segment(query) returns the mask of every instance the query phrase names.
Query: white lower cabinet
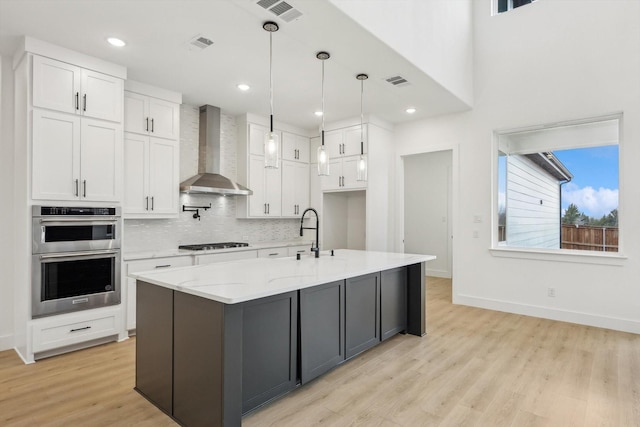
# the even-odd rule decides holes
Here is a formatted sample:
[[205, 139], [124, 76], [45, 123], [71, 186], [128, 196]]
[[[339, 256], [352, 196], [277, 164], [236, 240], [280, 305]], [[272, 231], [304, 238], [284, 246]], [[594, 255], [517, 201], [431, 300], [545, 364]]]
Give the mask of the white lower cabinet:
[[257, 253], [258, 258], [279, 258], [286, 257], [288, 256], [288, 252], [286, 247], [281, 247], [279, 248], [271, 248], [258, 250], [258, 255]]
[[136, 329], [136, 279], [129, 277], [129, 274], [138, 272], [155, 270], [159, 269], [177, 267], [189, 266], [193, 265], [193, 256], [176, 256], [174, 257], [162, 257], [129, 261], [125, 262], [123, 269], [124, 275], [121, 282], [126, 283], [126, 329], [130, 331]]
[[311, 254], [311, 244], [307, 244], [309, 245], [304, 245], [289, 247], [287, 248], [288, 254], [288, 256], [297, 256], [295, 255], [299, 254], [302, 256]]
[[161, 218], [174, 217], [178, 215], [179, 171], [179, 147], [176, 141], [152, 137], [131, 133], [125, 133], [124, 143], [125, 173], [125, 192], [123, 210], [126, 218]]
[[121, 312], [121, 305], [84, 311], [32, 320], [30, 325], [32, 333], [32, 348], [34, 354], [69, 346], [81, 344], [85, 342], [120, 334], [122, 317]]
[[258, 256], [256, 250], [251, 250], [247, 251], [238, 251], [219, 253], [214, 253], [199, 255], [195, 255], [195, 265], [202, 265], [220, 262], [255, 258]]

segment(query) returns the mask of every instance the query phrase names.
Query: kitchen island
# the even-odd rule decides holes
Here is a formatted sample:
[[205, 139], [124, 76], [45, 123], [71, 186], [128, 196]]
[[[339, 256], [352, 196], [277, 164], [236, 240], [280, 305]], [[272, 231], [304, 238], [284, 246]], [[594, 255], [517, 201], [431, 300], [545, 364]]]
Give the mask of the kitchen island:
[[133, 275], [137, 280], [136, 390], [183, 426], [239, 426], [244, 414], [304, 384], [386, 339], [400, 332], [421, 336], [426, 333], [424, 265], [434, 256], [336, 249], [334, 255], [324, 251], [318, 259], [313, 257], [245, 260], [140, 273]]

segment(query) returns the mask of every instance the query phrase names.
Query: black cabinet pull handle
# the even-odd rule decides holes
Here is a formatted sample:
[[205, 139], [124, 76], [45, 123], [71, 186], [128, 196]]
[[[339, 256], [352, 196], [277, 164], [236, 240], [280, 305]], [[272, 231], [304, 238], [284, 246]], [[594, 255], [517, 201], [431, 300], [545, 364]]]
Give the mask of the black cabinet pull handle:
[[76, 92], [75, 99], [76, 97], [76, 110], [79, 110], [79, 92]]
[[87, 189], [87, 183], [86, 185], [87, 181], [85, 180], [83, 180], [83, 197], [87, 198], [86, 197]]
[[149, 210], [149, 197], [147, 197], [149, 196], [145, 197], [146, 203], [145, 210]]
[[161, 268], [167, 268], [171, 267], [171, 264], [168, 264], [164, 265], [159, 265], [155, 266], [156, 269]]
[[154, 210], [154, 196], [152, 196], [151, 199], [151, 210]]
[[148, 117], [144, 120], [146, 120], [146, 131], [149, 131], [149, 119]]
[[85, 111], [86, 113], [87, 103], [87, 95], [86, 92], [83, 96], [83, 111]]
[[77, 179], [75, 179], [75, 195], [76, 197], [79, 196], [79, 180]]
[[74, 332], [79, 331], [91, 329], [91, 326], [86, 326], [84, 327], [72, 329], [71, 328], [70, 332]]
[[154, 130], [154, 120], [152, 117], [151, 122], [151, 131], [153, 134]]

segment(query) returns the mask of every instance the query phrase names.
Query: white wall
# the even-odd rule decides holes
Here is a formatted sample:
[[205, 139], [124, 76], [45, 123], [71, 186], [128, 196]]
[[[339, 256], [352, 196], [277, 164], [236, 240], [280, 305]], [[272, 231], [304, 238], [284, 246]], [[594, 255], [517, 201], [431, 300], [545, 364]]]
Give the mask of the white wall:
[[[366, 246], [366, 201], [367, 195], [365, 191], [352, 191], [348, 192], [329, 192], [323, 193], [323, 208], [324, 220], [321, 226], [321, 234], [320, 238], [322, 250], [339, 249], [351, 249], [364, 250]], [[307, 231], [308, 234], [313, 231]]]
[[439, 277], [451, 277], [449, 253], [449, 216], [450, 190], [449, 177], [452, 165], [452, 150], [446, 150], [430, 153], [413, 155], [404, 157], [404, 252], [409, 253], [414, 253], [435, 255], [437, 259], [426, 264], [426, 271], [427, 275]]
[[507, 157], [506, 168], [506, 245], [511, 246], [556, 249], [560, 249], [560, 187], [558, 181], [542, 168], [526, 157], [516, 155]]
[[[397, 158], [404, 154], [431, 151], [445, 147], [459, 148], [453, 171], [454, 209], [458, 206], [454, 216], [453, 302], [636, 332], [640, 334], [640, 223], [636, 220], [640, 215], [640, 169], [635, 164], [640, 155], [640, 2], [632, 0], [583, 2], [544, 0], [492, 17], [490, 0], [478, 0], [474, 2], [475, 64], [475, 108], [470, 112], [435, 118], [396, 126]], [[623, 111], [621, 139], [620, 210], [622, 253], [627, 259], [606, 259], [583, 256], [554, 256], [539, 254], [526, 257], [492, 251], [492, 199], [495, 195], [496, 155], [492, 141], [492, 131], [598, 116]], [[547, 287], [555, 287], [556, 298], [547, 297]], [[484, 221], [479, 224], [473, 222], [474, 215], [480, 215]], [[471, 237], [477, 227], [480, 238]], [[395, 229], [403, 230], [400, 222]]]
[[13, 249], [14, 237], [12, 224], [13, 220], [13, 186], [14, 176], [13, 159], [14, 155], [13, 144], [13, 75], [11, 58], [0, 57], [0, 201], [0, 223], [5, 225], [0, 231], [0, 351], [13, 348], [13, 277], [14, 253]]
[[405, 0], [330, 0], [333, 4], [448, 90], [470, 106], [473, 102], [472, 43], [472, 0], [445, 1]]

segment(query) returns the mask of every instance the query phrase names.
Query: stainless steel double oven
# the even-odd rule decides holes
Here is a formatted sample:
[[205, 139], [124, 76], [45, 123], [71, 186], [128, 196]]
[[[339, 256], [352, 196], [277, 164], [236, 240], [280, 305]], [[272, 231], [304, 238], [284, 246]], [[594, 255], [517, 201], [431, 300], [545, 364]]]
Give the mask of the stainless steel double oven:
[[122, 221], [120, 207], [69, 207], [33, 206], [32, 227], [32, 318], [111, 305], [120, 304], [121, 292], [120, 280], [121, 258], [120, 252], [121, 244]]

